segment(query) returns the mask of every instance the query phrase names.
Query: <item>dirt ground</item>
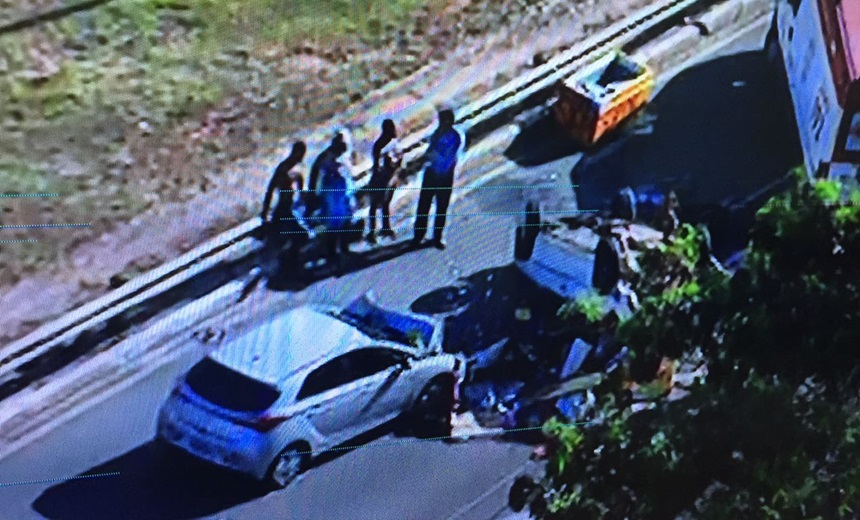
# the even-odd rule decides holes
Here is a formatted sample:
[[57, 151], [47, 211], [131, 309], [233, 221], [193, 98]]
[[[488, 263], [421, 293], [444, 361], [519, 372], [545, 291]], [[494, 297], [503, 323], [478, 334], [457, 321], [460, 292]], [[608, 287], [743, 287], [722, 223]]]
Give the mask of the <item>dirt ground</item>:
[[[0, 229], [2, 240], [38, 239], [37, 243], [0, 243], [0, 343], [20, 337], [41, 324], [109, 290], [111, 277], [127, 278], [172, 258], [257, 213], [269, 174], [291, 139], [306, 138], [310, 144], [309, 163], [318, 147], [318, 141], [336, 122], [354, 128], [358, 151], [365, 153], [383, 117], [394, 117], [403, 133], [428, 122], [438, 103], [461, 103], [477, 97], [534, 65], [535, 56], [563, 49], [649, 2], [642, 0], [583, 1], [539, 0], [444, 0], [418, 8], [410, 23], [371, 42], [348, 38], [295, 46], [273, 45], [238, 52], [222, 64], [234, 80], [223, 82], [217, 101], [207, 102], [204, 94], [179, 115], [137, 112], [132, 98], [116, 100], [112, 110], [90, 112], [87, 117], [53, 118], [45, 114], [48, 100], [41, 99], [40, 112], [24, 104], [0, 108], [0, 193], [59, 192], [59, 197], [0, 199], [0, 226], [39, 223], [89, 223], [90, 227], [69, 229]], [[3, 37], [21, 38], [29, 52], [27, 73], [33, 82], [48, 82], [75, 53], [36, 29]], [[0, 1], [0, 21], [17, 17], [22, 3]], [[11, 69], [0, 51], [0, 74]], [[32, 0], [31, 5], [49, 6], [58, 2]]]

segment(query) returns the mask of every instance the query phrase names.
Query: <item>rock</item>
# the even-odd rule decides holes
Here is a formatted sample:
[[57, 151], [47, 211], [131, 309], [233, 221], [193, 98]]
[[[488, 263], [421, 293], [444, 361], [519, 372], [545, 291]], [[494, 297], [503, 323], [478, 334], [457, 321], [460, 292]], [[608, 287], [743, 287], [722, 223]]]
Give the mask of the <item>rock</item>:
[[153, 129], [149, 122], [145, 120], [141, 120], [138, 124], [138, 128], [143, 136], [148, 136], [152, 134]]

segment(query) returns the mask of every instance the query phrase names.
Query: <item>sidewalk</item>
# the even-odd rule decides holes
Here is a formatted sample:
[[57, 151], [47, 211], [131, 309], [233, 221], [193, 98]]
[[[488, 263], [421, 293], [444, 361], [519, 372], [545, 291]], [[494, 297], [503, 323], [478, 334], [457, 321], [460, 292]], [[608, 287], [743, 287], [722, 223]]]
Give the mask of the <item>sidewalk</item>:
[[514, 512], [509, 510], [507, 510], [492, 518], [491, 520], [528, 520], [531, 518], [526, 510], [519, 513]]

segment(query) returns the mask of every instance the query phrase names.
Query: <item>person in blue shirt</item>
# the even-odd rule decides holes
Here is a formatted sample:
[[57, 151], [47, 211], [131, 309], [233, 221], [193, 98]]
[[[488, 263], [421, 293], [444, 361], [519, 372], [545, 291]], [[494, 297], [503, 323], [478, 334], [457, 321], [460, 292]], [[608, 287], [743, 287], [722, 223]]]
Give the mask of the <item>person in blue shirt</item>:
[[430, 243], [438, 249], [444, 249], [443, 233], [446, 221], [446, 213], [450, 201], [456, 167], [465, 144], [465, 139], [462, 133], [454, 127], [455, 119], [454, 112], [449, 109], [439, 111], [439, 124], [437, 130], [431, 135], [425, 159], [425, 164], [415, 223], [412, 245], [416, 247], [422, 243], [428, 226], [428, 215], [431, 204], [435, 199], [435, 209], [433, 233]]
[[320, 202], [320, 218], [325, 227], [323, 234], [325, 239], [327, 260], [331, 264], [338, 260], [344, 260], [343, 256], [349, 252], [349, 233], [356, 205], [355, 196], [356, 191], [349, 158], [351, 151], [349, 144], [349, 138], [344, 132], [343, 139], [333, 141], [331, 157], [320, 164], [318, 183], [315, 191]]
[[309, 216], [314, 215], [320, 211], [321, 201], [317, 193], [321, 168], [328, 162], [334, 160], [337, 154], [336, 150], [344, 145], [342, 132], [336, 131], [333, 136], [331, 142], [316, 158], [313, 162], [310, 168], [308, 182], [308, 190], [304, 193], [303, 201], [306, 213]]

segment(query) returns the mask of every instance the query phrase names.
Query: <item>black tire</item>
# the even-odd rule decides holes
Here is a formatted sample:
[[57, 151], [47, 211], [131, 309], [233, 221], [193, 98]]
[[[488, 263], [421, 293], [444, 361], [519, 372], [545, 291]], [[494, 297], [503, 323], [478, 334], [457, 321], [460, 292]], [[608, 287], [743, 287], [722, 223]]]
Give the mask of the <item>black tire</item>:
[[517, 260], [526, 261], [530, 259], [533, 253], [537, 237], [540, 233], [541, 215], [539, 203], [534, 201], [528, 201], [523, 214], [523, 224], [516, 227], [514, 255]]
[[425, 439], [450, 436], [452, 431], [451, 416], [454, 405], [454, 383], [448, 378], [441, 377], [433, 380], [425, 386], [414, 403], [408, 415], [408, 427], [414, 436]]
[[526, 261], [530, 259], [534, 250], [535, 240], [530, 240], [528, 234], [528, 229], [522, 226], [517, 226], [515, 235], [514, 254], [516, 260], [522, 261]]
[[273, 460], [267, 473], [267, 484], [275, 489], [281, 489], [286, 487], [308, 468], [311, 459], [309, 446], [304, 443], [293, 443], [282, 450], [277, 457]]
[[635, 220], [637, 216], [637, 210], [636, 197], [634, 191], [629, 187], [625, 187], [617, 193], [613, 200], [612, 204], [611, 213], [613, 218], [621, 219], [631, 221]]
[[616, 286], [620, 278], [620, 263], [621, 259], [620, 254], [614, 242], [610, 239], [602, 238], [598, 243], [595, 251], [594, 266], [592, 278], [592, 285], [600, 294], [605, 295], [609, 294]]
[[509, 491], [509, 507], [515, 512], [521, 512], [527, 504], [531, 495], [537, 487], [533, 479], [525, 475], [520, 475], [513, 483]]

